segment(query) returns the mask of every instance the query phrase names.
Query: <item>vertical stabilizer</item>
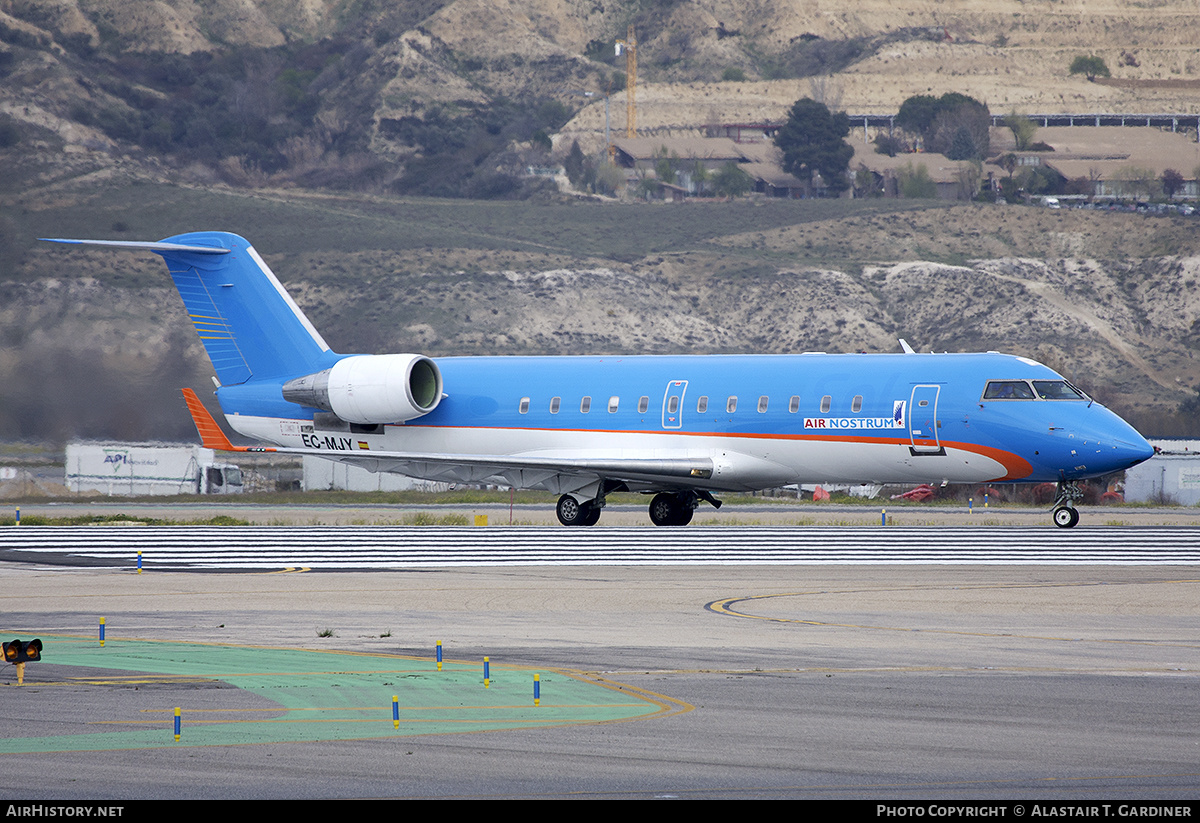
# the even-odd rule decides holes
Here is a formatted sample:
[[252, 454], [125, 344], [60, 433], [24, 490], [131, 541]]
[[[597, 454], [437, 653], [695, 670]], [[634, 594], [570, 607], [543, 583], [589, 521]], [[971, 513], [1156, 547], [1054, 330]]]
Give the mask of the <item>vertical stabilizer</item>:
[[163, 256], [191, 320], [209, 356], [220, 383], [225, 386], [305, 375], [328, 367], [338, 359], [248, 241], [236, 234], [221, 232], [195, 232], [171, 237], [159, 242], [56, 240], [60, 242], [149, 250]]

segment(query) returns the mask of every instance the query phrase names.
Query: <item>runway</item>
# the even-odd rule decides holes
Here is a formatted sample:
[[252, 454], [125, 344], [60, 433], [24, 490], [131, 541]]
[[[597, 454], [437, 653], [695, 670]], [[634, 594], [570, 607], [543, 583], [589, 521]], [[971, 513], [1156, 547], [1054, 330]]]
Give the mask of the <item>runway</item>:
[[[606, 530], [535, 529], [547, 543], [518, 548], [542, 561], [471, 559], [466, 565], [406, 565], [373, 571], [315, 565], [332, 573], [284, 573], [283, 556], [236, 572], [210, 558], [151, 560], [139, 576], [121, 541], [163, 536], [145, 526], [55, 530], [57, 545], [13, 547], [13, 529], [1, 529], [0, 580], [6, 590], [0, 637], [47, 636], [44, 662], [29, 665], [24, 686], [17, 688], [11, 666], [0, 667], [0, 734], [13, 753], [0, 755], [0, 797], [30, 799], [400, 797], [1042, 799], [1062, 805], [1109, 797], [1195, 806], [1200, 778], [1196, 709], [1200, 701], [1200, 571], [1193, 561], [1113, 560], [1117, 553], [1174, 537], [1180, 557], [1195, 556], [1195, 529], [964, 529], [1000, 559], [945, 562], [889, 554], [877, 543], [890, 529], [749, 529], [765, 541], [823, 540], [828, 554], [882, 552], [873, 560], [741, 562], [713, 559], [674, 562], [657, 540], [663, 533], [725, 541], [704, 551], [749, 551], [748, 540], [731, 529], [611, 529], [626, 548], [666, 553], [656, 559], [553, 564], [554, 543], [600, 539]], [[426, 677], [440, 639], [448, 660], [475, 672], [485, 655], [503, 678], [521, 672], [519, 689], [494, 696], [508, 726], [487, 731], [467, 727], [487, 704], [445, 688], [428, 699], [439, 722], [393, 737], [386, 713], [391, 696]], [[631, 707], [645, 695], [654, 706], [626, 718], [572, 716], [560, 724], [528, 724], [512, 695], [527, 703], [534, 670], [601, 685]], [[317, 710], [344, 724], [359, 710], [374, 712], [371, 736], [343, 730], [286, 739], [272, 718], [300, 717], [300, 728], [318, 728]], [[116, 751], [65, 751], [59, 739], [159, 727], [155, 739]], [[102, 658], [95, 639], [103, 615], [112, 651], [140, 643], [156, 647], [155, 665]], [[1023, 532], [1063, 543], [1036, 561], [1002, 554]], [[195, 721], [216, 720], [175, 745], [164, 723], [176, 705]], [[947, 529], [934, 529], [947, 556], [986, 549]], [[367, 667], [384, 693], [354, 697], [359, 669]], [[253, 531], [219, 526], [217, 534], [263, 549]], [[457, 529], [474, 541], [493, 533], [511, 540], [515, 529]], [[328, 550], [311, 536], [328, 530], [299, 529], [308, 552]], [[422, 537], [450, 529], [374, 529]], [[276, 733], [277, 740], [249, 739], [250, 731]], [[248, 732], [235, 745], [221, 729]], [[354, 563], [365, 547], [346, 544]]]
[[39, 527], [0, 529], [0, 559], [30, 559], [42, 562], [89, 562], [126, 566], [136, 563], [140, 552], [143, 566], [198, 569], [272, 569], [301, 567], [314, 570], [391, 569], [430, 567], [530, 565], [934, 564], [1200, 564], [1200, 530], [1187, 527], [1078, 527], [1069, 531], [1047, 527], [773, 527], [615, 528], [342, 526], [338, 527], [149, 527], [145, 526]]

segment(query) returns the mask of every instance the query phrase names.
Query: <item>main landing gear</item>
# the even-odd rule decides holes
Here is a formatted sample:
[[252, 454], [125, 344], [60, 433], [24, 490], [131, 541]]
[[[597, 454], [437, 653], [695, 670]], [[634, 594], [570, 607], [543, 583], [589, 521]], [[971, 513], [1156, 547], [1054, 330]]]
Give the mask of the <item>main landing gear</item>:
[[666, 492], [655, 495], [649, 506], [649, 512], [652, 522], [658, 526], [684, 526], [691, 522], [695, 510], [701, 501], [705, 501], [719, 509], [723, 503], [707, 491], [684, 491], [682, 492]]
[[649, 506], [649, 514], [652, 521], [656, 526], [685, 526], [691, 521], [699, 499], [693, 494], [664, 492], [655, 495]]
[[557, 502], [556, 513], [560, 523], [565, 526], [591, 526], [596, 524], [600, 519], [602, 504], [596, 505], [597, 501], [580, 502], [570, 495], [564, 493]]
[[1060, 528], [1073, 528], [1079, 521], [1079, 514], [1074, 504], [1083, 497], [1083, 492], [1077, 482], [1063, 480], [1058, 482], [1057, 494], [1052, 515], [1053, 522]]
[[[652, 498], [649, 507], [650, 518], [656, 526], [685, 526], [691, 522], [694, 512], [701, 501], [705, 501], [719, 509], [722, 502], [706, 491], [661, 492]], [[588, 501], [581, 501], [569, 494], [563, 494], [556, 505], [556, 513], [560, 523], [566, 526], [591, 526], [598, 522], [605, 501], [601, 497]]]

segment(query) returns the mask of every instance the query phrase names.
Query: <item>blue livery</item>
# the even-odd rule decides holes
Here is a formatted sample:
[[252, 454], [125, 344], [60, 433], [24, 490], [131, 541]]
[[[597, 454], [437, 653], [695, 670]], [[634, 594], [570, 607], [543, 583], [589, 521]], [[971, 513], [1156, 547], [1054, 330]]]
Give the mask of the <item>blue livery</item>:
[[1077, 524], [1078, 482], [1124, 470], [1150, 457], [1154, 450], [1133, 428], [1040, 362], [997, 353], [916, 354], [846, 354], [584, 357], [427, 357], [418, 353], [375, 355], [334, 354], [247, 240], [226, 232], [195, 232], [152, 242], [57, 240], [154, 251], [163, 257], [216, 372], [218, 401], [230, 426], [242, 434], [274, 444], [274, 451], [317, 455], [382, 471], [450, 482], [492, 482], [559, 493], [558, 517], [566, 525], [596, 524], [609, 494], [616, 491], [651, 492], [650, 517], [657, 525], [686, 525], [701, 501], [720, 506], [714, 494], [800, 483], [930, 483], [1053, 482], [1059, 488], [1052, 519], [1063, 528]]

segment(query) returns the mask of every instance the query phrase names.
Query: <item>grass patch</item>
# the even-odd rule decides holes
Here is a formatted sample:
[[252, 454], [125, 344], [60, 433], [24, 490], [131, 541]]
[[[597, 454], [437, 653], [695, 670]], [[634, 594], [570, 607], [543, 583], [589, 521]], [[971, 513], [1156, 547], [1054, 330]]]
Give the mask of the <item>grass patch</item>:
[[[89, 514], [59, 517], [36, 515], [23, 516], [20, 523], [21, 527], [30, 526], [133, 525], [194, 525], [239, 526], [250, 525], [250, 521], [225, 515], [218, 515], [210, 517], [181, 520], [172, 520], [116, 513], [118, 514]], [[0, 526], [16, 526], [15, 516], [0, 516]]]
[[459, 513], [439, 514], [427, 512], [415, 512], [401, 517], [398, 521], [398, 525], [413, 526], [466, 526], [470, 524], [467, 516]]

